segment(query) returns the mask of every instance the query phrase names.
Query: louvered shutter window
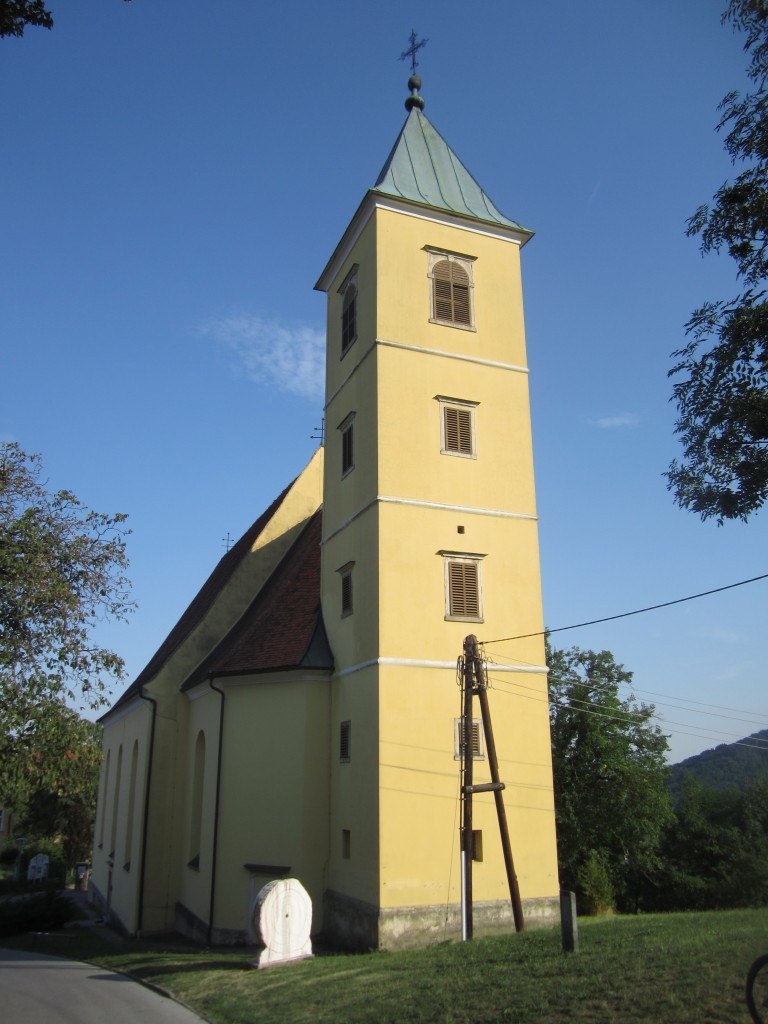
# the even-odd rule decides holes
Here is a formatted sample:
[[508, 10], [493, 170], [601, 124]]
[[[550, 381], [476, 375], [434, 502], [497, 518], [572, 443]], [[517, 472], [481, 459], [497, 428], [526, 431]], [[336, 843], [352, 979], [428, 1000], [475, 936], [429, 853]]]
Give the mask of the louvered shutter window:
[[445, 451], [456, 452], [463, 454], [472, 454], [472, 417], [471, 410], [452, 407], [444, 407], [445, 424]]
[[471, 324], [470, 295], [470, 285], [469, 276], [464, 268], [456, 261], [444, 259], [435, 264], [432, 270], [434, 294], [434, 319], [470, 326]]
[[356, 329], [356, 302], [357, 290], [354, 283], [350, 283], [344, 293], [342, 315], [342, 354], [345, 353], [355, 340], [357, 336]]
[[347, 615], [352, 613], [353, 609], [353, 598], [352, 573], [351, 570], [342, 574], [341, 583], [342, 587], [341, 604], [342, 615]]
[[449, 596], [449, 612], [450, 616], [478, 618], [480, 613], [478, 567], [477, 563], [451, 561], [449, 565], [448, 574]]

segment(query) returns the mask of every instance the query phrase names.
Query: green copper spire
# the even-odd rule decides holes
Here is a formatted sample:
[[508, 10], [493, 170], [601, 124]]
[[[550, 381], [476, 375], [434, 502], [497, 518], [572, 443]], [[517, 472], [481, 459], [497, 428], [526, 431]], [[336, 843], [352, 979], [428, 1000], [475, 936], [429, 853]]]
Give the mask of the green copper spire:
[[533, 232], [504, 216], [497, 208], [423, 113], [424, 102], [418, 91], [421, 85], [421, 79], [414, 74], [407, 83], [413, 94], [405, 101], [409, 114], [392, 150], [377, 179], [373, 191], [514, 229], [530, 238]]

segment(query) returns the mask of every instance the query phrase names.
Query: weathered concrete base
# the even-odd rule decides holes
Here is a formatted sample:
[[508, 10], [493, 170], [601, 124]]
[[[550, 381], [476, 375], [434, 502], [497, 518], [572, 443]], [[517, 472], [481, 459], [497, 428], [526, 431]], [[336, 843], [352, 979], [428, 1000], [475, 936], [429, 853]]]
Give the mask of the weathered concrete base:
[[119, 934], [129, 938], [131, 934], [121, 920], [107, 904], [107, 900], [96, 886], [90, 881], [88, 889], [88, 895], [89, 901], [97, 910], [100, 913], [106, 924]]
[[244, 930], [218, 928], [214, 927], [209, 934], [208, 924], [178, 901], [175, 906], [175, 913], [174, 930], [179, 934], [202, 946], [210, 945], [215, 946], [249, 946], [248, 933]]
[[[324, 896], [324, 923], [323, 936], [326, 941], [342, 948], [357, 950], [374, 949], [390, 950], [415, 948], [461, 938], [461, 908], [458, 904], [418, 906], [395, 908], [381, 908], [327, 889]], [[515, 930], [510, 901], [475, 902], [473, 909], [473, 929], [476, 936], [511, 933]], [[523, 914], [526, 928], [556, 926], [560, 920], [559, 896], [523, 900]]]

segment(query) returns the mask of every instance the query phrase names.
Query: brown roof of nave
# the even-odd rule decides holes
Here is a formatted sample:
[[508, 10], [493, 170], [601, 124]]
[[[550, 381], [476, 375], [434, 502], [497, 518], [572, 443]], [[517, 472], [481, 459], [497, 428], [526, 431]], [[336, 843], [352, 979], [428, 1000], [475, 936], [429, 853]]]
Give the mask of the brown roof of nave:
[[200, 623], [238, 566], [272, 518], [295, 481], [293, 480], [220, 560], [208, 578], [144, 668], [113, 706], [113, 710], [141, 692], [142, 687], [152, 679], [175, 651]]
[[300, 667], [326, 669], [333, 668], [333, 660], [324, 630], [320, 608], [320, 545], [322, 526], [322, 510], [318, 509], [312, 516], [275, 571], [238, 622], [212, 653], [192, 674], [182, 688], [187, 690], [206, 678], [278, 671]]

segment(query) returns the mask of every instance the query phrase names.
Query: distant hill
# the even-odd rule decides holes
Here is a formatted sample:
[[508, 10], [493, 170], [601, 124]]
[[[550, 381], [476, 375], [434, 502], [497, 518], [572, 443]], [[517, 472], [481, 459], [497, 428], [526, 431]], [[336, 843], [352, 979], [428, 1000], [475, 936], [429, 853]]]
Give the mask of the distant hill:
[[763, 773], [768, 773], [768, 729], [753, 734], [738, 742], [719, 745], [671, 766], [669, 788], [675, 802], [679, 798], [684, 773], [689, 772], [698, 778], [705, 786], [718, 789], [735, 789], [741, 792], [751, 780]]

